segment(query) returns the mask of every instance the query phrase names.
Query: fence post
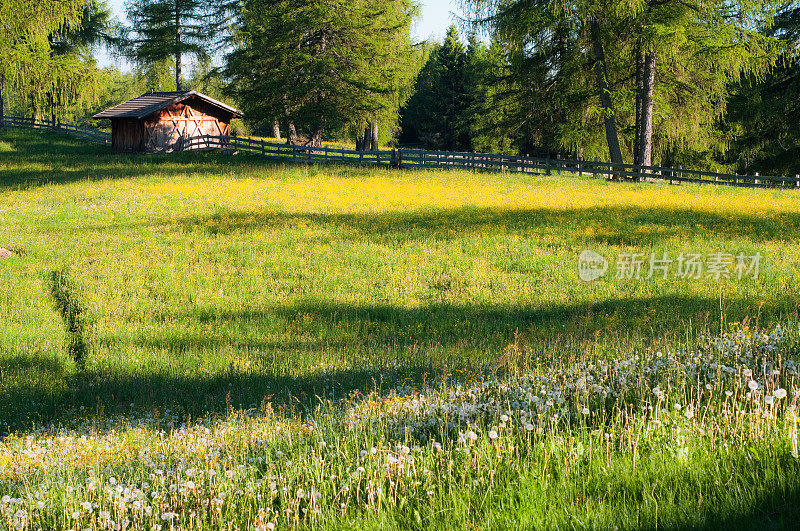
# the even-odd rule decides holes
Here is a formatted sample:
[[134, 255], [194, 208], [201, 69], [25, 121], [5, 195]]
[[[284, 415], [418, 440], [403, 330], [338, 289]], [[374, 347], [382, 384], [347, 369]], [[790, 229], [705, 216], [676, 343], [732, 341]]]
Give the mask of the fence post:
[[800, 174], [796, 174], [795, 179], [795, 181], [796, 187], [800, 188]]
[[551, 165], [549, 152], [546, 159], [546, 175], [549, 176], [551, 175]]
[[754, 178], [754, 183], [755, 185], [759, 185], [760, 181], [757, 177], [759, 177], [759, 172], [755, 172], [754, 174], [755, 180]]
[[562, 174], [560, 156], [560, 154], [557, 154], [556, 157], [556, 169], [557, 175], [561, 176]]

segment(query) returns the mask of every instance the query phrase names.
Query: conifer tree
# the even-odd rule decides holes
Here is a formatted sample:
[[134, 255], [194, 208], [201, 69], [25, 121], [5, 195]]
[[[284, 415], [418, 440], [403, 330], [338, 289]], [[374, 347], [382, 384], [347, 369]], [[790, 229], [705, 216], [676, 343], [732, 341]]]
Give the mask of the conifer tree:
[[51, 56], [58, 58], [64, 64], [69, 66], [65, 73], [53, 77], [45, 90], [44, 97], [53, 122], [59, 121], [59, 114], [66, 107], [76, 104], [80, 100], [88, 103], [95, 97], [95, 84], [98, 71], [95, 65], [93, 54], [95, 47], [103, 45], [110, 50], [114, 50], [118, 43], [116, 36], [117, 26], [112, 19], [111, 10], [103, 0], [91, 0], [86, 3], [80, 20], [50, 34]]
[[53, 76], [67, 71], [65, 65], [53, 55], [49, 38], [51, 34], [81, 19], [86, 0], [65, 0], [57, 2], [42, 2], [38, 0], [0, 0], [0, 12], [2, 16], [0, 27], [0, 121], [5, 112], [5, 100], [3, 91], [8, 88], [33, 87], [40, 88]]
[[[623, 2], [618, 0], [584, 0], [574, 3], [554, 3], [543, 0], [468, 0], [477, 18], [516, 54], [514, 78], [538, 79], [536, 92], [525, 84], [515, 83], [520, 109], [545, 108], [559, 120], [552, 147], [610, 157], [612, 162], [621, 162], [625, 153], [632, 154], [634, 162], [651, 163], [656, 149], [674, 164], [676, 153], [714, 148], [717, 141], [717, 128], [732, 82], [749, 73], [764, 73], [778, 56], [776, 41], [757, 30], [769, 24], [776, 5], [772, 0], [745, 0], [740, 2], [681, 0]], [[598, 143], [598, 127], [603, 129], [605, 141]]]
[[[450, 26], [443, 43], [434, 50], [417, 76], [414, 93], [404, 107], [401, 121], [403, 132], [401, 141], [410, 144], [421, 144], [431, 148], [443, 150], [465, 150], [470, 148], [470, 128], [466, 115], [472, 103], [473, 91], [468, 70], [468, 54], [455, 26]], [[473, 47], [473, 52], [477, 54], [477, 49]]]
[[216, 38], [214, 30], [214, 17], [217, 12], [210, 0], [128, 0], [126, 7], [127, 16], [131, 24], [127, 31], [126, 46], [129, 56], [139, 65], [146, 67], [161, 64], [168, 59], [173, 61], [176, 90], [183, 90], [185, 60], [190, 57], [201, 58], [208, 55]]
[[370, 137], [370, 146], [375, 147], [376, 126], [387, 114], [396, 113], [403, 85], [408, 83], [407, 59], [411, 48], [409, 34], [414, 8], [409, 0], [311, 0], [245, 0], [241, 26], [234, 38], [234, 49], [227, 57], [225, 72], [231, 82], [229, 93], [239, 101], [249, 121], [257, 128], [271, 128], [277, 116], [289, 128], [288, 142], [304, 141], [313, 146], [321, 145], [323, 134], [340, 131], [352, 123], [364, 132], [369, 123], [369, 133], [361, 137]]
[[766, 32], [785, 45], [781, 59], [774, 69], [762, 76], [750, 75], [735, 86], [721, 125], [729, 141], [727, 151], [718, 160], [739, 172], [751, 174], [756, 171], [770, 175], [795, 175], [800, 173], [800, 91], [800, 58], [795, 52], [800, 41], [800, 7], [788, 3], [775, 18], [775, 25]]
[[466, 113], [466, 121], [469, 131], [471, 149], [480, 152], [503, 153], [512, 153], [515, 149], [514, 135], [519, 130], [512, 118], [514, 105], [506, 98], [509, 88], [509, 76], [510, 70], [506, 52], [498, 42], [493, 41], [488, 48], [481, 43], [471, 38], [468, 56], [468, 74], [472, 91], [471, 104]]

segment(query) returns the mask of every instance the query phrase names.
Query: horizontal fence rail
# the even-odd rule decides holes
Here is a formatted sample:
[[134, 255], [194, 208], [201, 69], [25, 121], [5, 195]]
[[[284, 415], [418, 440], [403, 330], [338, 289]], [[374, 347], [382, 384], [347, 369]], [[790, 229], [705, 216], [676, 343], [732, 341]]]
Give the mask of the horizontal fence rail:
[[395, 158], [397, 152], [388, 150], [380, 151], [359, 151], [325, 147], [317, 147], [268, 142], [263, 139], [235, 136], [213, 136], [205, 135], [190, 138], [182, 146], [184, 150], [221, 148], [235, 151], [255, 153], [260, 155], [288, 160], [296, 160], [358, 165], [367, 164], [396, 165]]
[[[434, 151], [419, 149], [403, 149], [363, 151], [268, 142], [263, 139], [238, 136], [220, 136], [206, 135], [188, 138], [180, 146], [180, 150], [224, 149], [233, 152], [246, 152], [282, 160], [361, 165], [367, 164], [417, 169], [460, 169], [496, 172], [513, 172], [543, 175], [566, 172], [598, 178], [643, 181], [663, 181], [671, 184], [692, 183], [704, 185], [720, 185], [757, 188], [800, 188], [800, 174], [793, 177], [779, 176], [742, 175], [669, 167], [611, 163], [607, 162], [518, 156], [484, 153]], [[46, 120], [7, 116], [2, 121], [7, 126], [48, 129], [104, 144], [111, 144], [111, 134], [101, 130]]]
[[104, 144], [111, 145], [111, 133], [94, 128], [85, 127], [48, 120], [40, 120], [31, 118], [8, 116], [3, 116], [3, 124], [7, 126], [32, 128], [39, 129], [47, 129], [58, 132], [62, 132], [80, 138]]

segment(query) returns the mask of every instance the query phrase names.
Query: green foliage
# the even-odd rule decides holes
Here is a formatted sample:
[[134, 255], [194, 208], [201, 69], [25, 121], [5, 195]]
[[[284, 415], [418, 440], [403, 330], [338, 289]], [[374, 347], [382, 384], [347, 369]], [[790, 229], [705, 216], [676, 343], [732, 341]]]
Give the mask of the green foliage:
[[227, 57], [226, 76], [232, 81], [228, 91], [241, 105], [249, 122], [255, 127], [268, 128], [276, 118], [295, 129], [309, 142], [319, 145], [324, 135], [343, 130], [349, 124], [360, 125], [373, 120], [392, 121], [406, 92], [410, 77], [407, 58], [411, 51], [409, 32], [414, 9], [407, 0], [369, 1], [365, 0], [300, 2], [295, 0], [247, 0], [245, 4], [241, 27], [235, 39], [235, 50]]
[[785, 51], [778, 65], [767, 73], [759, 76], [749, 75], [733, 88], [733, 94], [721, 125], [731, 139], [730, 146], [723, 160], [740, 172], [785, 175], [794, 175], [800, 173], [800, 128], [800, 63], [796, 52], [800, 34], [800, 9], [789, 5], [776, 17], [774, 26], [768, 32], [785, 44]]
[[435, 48], [417, 76], [414, 92], [403, 109], [401, 142], [407, 144], [418, 144], [437, 149], [455, 151], [463, 151], [469, 149], [470, 143], [468, 111], [472, 102], [471, 86], [469, 77], [467, 52], [460, 40], [456, 26], [451, 26], [442, 45]]
[[79, 18], [48, 34], [50, 68], [42, 75], [30, 75], [24, 78], [19, 78], [7, 95], [6, 102], [10, 113], [64, 121], [81, 121], [89, 110], [99, 101], [102, 88], [102, 72], [97, 68], [92, 55], [97, 46], [114, 47], [116, 26], [112, 20], [108, 6], [103, 2], [92, 2], [85, 4]]
[[[0, 525], [6, 528], [76, 529], [128, 521], [128, 528], [255, 529], [277, 521], [277, 529], [450, 528], [520, 529], [555, 528], [793, 528], [800, 505], [800, 462], [797, 457], [798, 276], [800, 208], [795, 192], [636, 184], [623, 186], [572, 176], [536, 176], [274, 164], [243, 154], [115, 155], [107, 148], [48, 133], [5, 129], [0, 138], [13, 149], [1, 153], [0, 201], [10, 213], [0, 227], [0, 246], [19, 251], [0, 265]], [[605, 279], [583, 284], [576, 275], [576, 256], [588, 247], [610, 257], [621, 252], [764, 252], [761, 279]], [[82, 372], [69, 357], [65, 322], [46, 288], [54, 263], [69, 267], [68, 297], [80, 301], [86, 341], [93, 349]], [[762, 324], [786, 320], [788, 341], [775, 344]], [[759, 392], [748, 396], [750, 376], [759, 381]], [[778, 399], [778, 384], [789, 393]]]
[[0, 114], [4, 114], [5, 95], [4, 90], [11, 90], [17, 100], [25, 102], [25, 107], [35, 115], [39, 113], [45, 102], [53, 102], [56, 97], [75, 99], [81, 92], [78, 87], [91, 75], [91, 65], [78, 53], [60, 53], [66, 47], [67, 40], [54, 39], [55, 36], [75, 35], [75, 28], [82, 25], [93, 12], [102, 8], [96, 3], [87, 4], [85, 0], [66, 0], [58, 2], [40, 2], [33, 0], [1, 0], [0, 10], [3, 14], [3, 22], [0, 31]]
[[466, 121], [469, 128], [470, 146], [475, 152], [506, 153], [512, 154], [517, 151], [516, 140], [519, 136], [517, 124], [513, 122], [514, 108], [506, 99], [510, 83], [510, 70], [507, 54], [502, 45], [493, 41], [488, 49], [473, 36], [470, 40], [468, 51], [468, 76], [471, 81], [472, 101], [467, 111]]
[[[775, 61], [778, 51], [776, 41], [758, 30], [770, 24], [776, 3], [759, 1], [731, 4], [727, 2], [600, 2], [589, 0], [575, 4], [554, 4], [538, 0], [517, 0], [508, 2], [473, 0], [468, 2], [486, 26], [511, 52], [512, 94], [520, 126], [529, 130], [522, 137], [545, 148], [604, 158], [608, 156], [602, 125], [604, 115], [612, 114], [619, 125], [623, 152], [634, 152], [636, 106], [640, 97], [635, 76], [639, 52], [653, 53], [656, 58], [653, 137], [654, 154], [662, 163], [674, 164], [695, 160], [703, 153], [713, 154], [725, 148], [726, 138], [717, 127], [730, 93], [730, 83], [747, 74], [761, 75]], [[594, 71], [597, 65], [596, 54], [585, 52], [595, 46], [590, 28], [594, 23], [599, 27], [599, 44], [605, 52], [605, 65], [612, 107], [605, 109], [600, 103], [598, 82]]]
[[[183, 62], [185, 58], [193, 57], [202, 60], [208, 56], [208, 48], [216, 39], [215, 26], [212, 22], [216, 3], [209, 0], [131, 0], [126, 3], [127, 16], [131, 23], [124, 41], [124, 46], [129, 56], [141, 67], [160, 70], [171, 59], [174, 70], [175, 88], [181, 91], [183, 80]], [[147, 83], [161, 82], [162, 75], [151, 76]]]

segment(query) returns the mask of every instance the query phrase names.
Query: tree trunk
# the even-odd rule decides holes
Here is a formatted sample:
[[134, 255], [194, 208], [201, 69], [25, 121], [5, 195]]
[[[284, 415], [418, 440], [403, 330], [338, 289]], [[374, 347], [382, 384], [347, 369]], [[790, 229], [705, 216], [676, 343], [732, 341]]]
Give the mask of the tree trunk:
[[293, 121], [290, 117], [290, 112], [288, 102], [288, 96], [285, 94], [283, 94], [284, 110], [284, 116], [287, 121], [288, 133], [287, 140], [287, 144], [297, 144], [297, 133], [295, 125]]
[[179, 3], [176, 1], [175, 8], [175, 26], [176, 30], [175, 37], [175, 71], [176, 91], [182, 91], [182, 83], [181, 44], [181, 29], [180, 20]]
[[280, 128], [279, 123], [277, 119], [274, 119], [272, 123], [272, 135], [274, 139], [280, 140], [281, 138]]
[[367, 121], [365, 128], [362, 144], [362, 149], [365, 151], [370, 151], [371, 145], [370, 141], [372, 128], [371, 122]]
[[322, 147], [323, 127], [319, 126], [315, 131], [311, 139], [310, 144], [311, 147]]
[[56, 99], [53, 93], [49, 93], [49, 99], [51, 110], [51, 120], [53, 124], [54, 126], [57, 120], [57, 104]]
[[637, 165], [641, 164], [640, 153], [641, 128], [642, 104], [642, 84], [644, 76], [644, 54], [641, 48], [641, 44], [637, 44], [636, 55], [636, 80], [635, 103], [634, 151], [634, 164]]
[[289, 134], [287, 138], [287, 143], [292, 144], [296, 144], [298, 138], [296, 128], [293, 121], [288, 121], [288, 128]]
[[653, 110], [654, 104], [653, 100], [655, 80], [656, 58], [656, 53], [652, 51], [644, 54], [642, 83], [641, 88], [641, 111], [640, 120], [637, 126], [638, 139], [637, 154], [638, 163], [644, 166], [648, 166], [652, 165], [652, 145], [653, 123]]
[[379, 151], [379, 132], [377, 120], [372, 124], [371, 139], [371, 147], [372, 151]]
[[607, 142], [612, 163], [622, 165], [623, 161], [615, 118], [613, 106], [608, 85], [604, 51], [602, 41], [600, 26], [597, 21], [591, 21], [591, 30], [594, 50], [596, 58], [596, 74], [597, 74], [601, 105], [603, 109], [604, 121]]
[[4, 75], [0, 74], [0, 128], [4, 127], [4, 106], [3, 89], [5, 80]]

